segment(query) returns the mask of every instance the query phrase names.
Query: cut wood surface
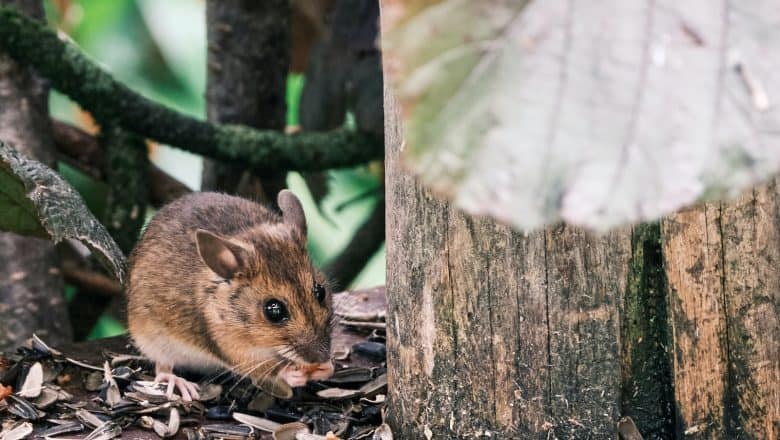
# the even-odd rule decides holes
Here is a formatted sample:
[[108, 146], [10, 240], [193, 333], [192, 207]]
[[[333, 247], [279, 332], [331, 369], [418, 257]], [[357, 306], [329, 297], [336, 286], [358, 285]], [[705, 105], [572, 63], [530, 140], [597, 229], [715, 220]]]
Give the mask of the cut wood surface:
[[411, 439], [431, 431], [433, 438], [459, 438], [489, 434], [501, 438], [597, 438], [641, 436], [646, 439], [687, 438], [778, 438], [780, 390], [780, 300], [780, 208], [776, 182], [760, 187], [731, 203], [701, 205], [666, 218], [661, 222], [596, 236], [569, 226], [556, 226], [523, 235], [495, 222], [466, 215], [432, 195], [410, 176], [399, 158], [404, 145], [395, 98], [387, 90], [385, 98], [388, 250], [388, 421], [397, 435]]
[[727, 420], [735, 437], [746, 433], [745, 437], [762, 438], [780, 438], [780, 201], [777, 184], [776, 179], [751, 191], [734, 203], [722, 204], [721, 225], [724, 257], [723, 264], [724, 295], [726, 319], [729, 377], [728, 405], [735, 411]]
[[524, 236], [487, 219], [474, 219], [437, 200], [404, 172], [398, 156], [403, 144], [397, 121], [398, 112], [393, 96], [385, 94], [388, 219], [388, 367], [390, 394], [388, 417], [395, 434], [403, 438], [416, 438], [428, 428], [435, 438], [462, 438], [477, 435], [494, 435], [500, 438], [576, 438], [587, 437], [602, 438], [616, 435], [621, 411], [621, 366], [620, 323], [632, 246], [630, 230], [622, 230], [599, 237], [562, 225]]
[[780, 293], [780, 212], [778, 208], [777, 180], [746, 193], [736, 201], [686, 210], [663, 221], [664, 251], [669, 279], [672, 329], [674, 334], [674, 374], [678, 421], [677, 434], [698, 438], [778, 438], [780, 434]]
[[621, 412], [620, 339], [621, 300], [625, 294], [631, 248], [631, 232], [624, 229], [598, 237], [585, 233], [581, 229], [563, 226], [545, 229], [546, 259], [543, 267], [547, 274], [547, 309], [538, 309], [533, 313], [546, 313], [549, 318], [547, 333], [550, 343], [550, 412], [555, 434], [562, 437], [577, 438], [590, 435], [596, 438], [614, 434]]

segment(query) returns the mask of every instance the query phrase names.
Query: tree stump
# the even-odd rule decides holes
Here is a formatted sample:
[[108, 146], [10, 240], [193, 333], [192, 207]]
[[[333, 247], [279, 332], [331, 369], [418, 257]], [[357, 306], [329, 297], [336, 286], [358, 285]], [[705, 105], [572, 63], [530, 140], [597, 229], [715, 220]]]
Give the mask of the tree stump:
[[398, 156], [402, 145], [394, 98], [385, 94], [386, 133], [388, 257], [389, 420], [399, 438], [417, 438], [429, 431], [436, 438], [458, 438], [486, 435], [504, 438], [597, 437], [615, 435], [621, 410], [621, 365], [620, 324], [632, 250], [631, 231], [623, 230], [599, 237], [563, 225], [524, 235], [489, 220], [472, 218], [435, 199], [404, 173]]
[[528, 234], [517, 233], [490, 220], [471, 218], [432, 196], [405, 173], [400, 156], [403, 144], [397, 106], [391, 92], [385, 91], [385, 110], [387, 210], [388, 367], [389, 387], [387, 419], [399, 438], [559, 438], [690, 439], [777, 438], [780, 426], [780, 293], [780, 216], [776, 181], [761, 187], [732, 203], [706, 205], [665, 218], [662, 222], [596, 236], [573, 227], [559, 225]]

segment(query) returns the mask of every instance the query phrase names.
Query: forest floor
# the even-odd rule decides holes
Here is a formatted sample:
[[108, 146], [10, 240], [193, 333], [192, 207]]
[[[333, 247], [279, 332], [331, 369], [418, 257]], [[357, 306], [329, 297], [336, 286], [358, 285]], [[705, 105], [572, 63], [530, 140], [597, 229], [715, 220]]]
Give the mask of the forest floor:
[[221, 438], [330, 439], [365, 439], [388, 430], [382, 419], [386, 388], [384, 316], [386, 305], [384, 287], [334, 294], [334, 311], [341, 319], [334, 332], [331, 344], [337, 373], [327, 381], [310, 383], [294, 391], [291, 399], [274, 398], [275, 389], [258, 389], [247, 379], [242, 380], [229, 373], [207, 376], [184, 373], [187, 378], [201, 384], [201, 401], [185, 403], [178, 394], [168, 400], [162, 387], [153, 383], [153, 365], [138, 355], [126, 336], [102, 339], [53, 348], [36, 337], [15, 353], [0, 354], [0, 419], [3, 439], [56, 436], [105, 440], [117, 437], [152, 439], [163, 437], [195, 439]]

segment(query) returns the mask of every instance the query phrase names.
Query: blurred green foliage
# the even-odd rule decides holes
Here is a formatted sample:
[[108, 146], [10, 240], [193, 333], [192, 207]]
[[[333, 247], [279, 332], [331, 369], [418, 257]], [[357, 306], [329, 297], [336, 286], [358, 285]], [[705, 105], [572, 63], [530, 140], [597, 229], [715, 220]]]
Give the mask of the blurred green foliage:
[[[121, 81], [152, 99], [201, 119], [205, 113], [206, 54], [205, 5], [204, 0], [45, 0], [48, 21], [66, 34], [88, 54]], [[290, 172], [288, 184], [301, 198], [308, 216], [310, 235], [310, 251], [315, 262], [322, 266], [345, 246], [358, 226], [365, 220], [377, 202], [377, 196], [358, 197], [374, 188], [379, 188], [379, 173], [365, 166], [352, 170], [329, 171], [329, 193], [319, 207], [315, 205], [301, 176]], [[194, 155], [162, 146], [155, 146], [150, 157], [156, 164], [194, 189], [199, 189], [201, 160]], [[84, 197], [90, 210], [100, 218], [105, 208], [106, 186], [62, 163], [58, 170]], [[89, 129], [94, 123], [76, 104], [54, 91], [51, 96], [50, 107], [55, 117]], [[305, 79], [300, 75], [291, 75], [288, 80], [287, 101], [287, 118], [290, 125], [297, 125], [299, 102]], [[352, 287], [371, 286], [384, 283], [384, 250], [371, 261]], [[90, 334], [90, 338], [109, 336], [125, 331], [122, 325], [111, 317], [103, 316]], [[69, 287], [69, 296], [73, 296], [73, 288]]]

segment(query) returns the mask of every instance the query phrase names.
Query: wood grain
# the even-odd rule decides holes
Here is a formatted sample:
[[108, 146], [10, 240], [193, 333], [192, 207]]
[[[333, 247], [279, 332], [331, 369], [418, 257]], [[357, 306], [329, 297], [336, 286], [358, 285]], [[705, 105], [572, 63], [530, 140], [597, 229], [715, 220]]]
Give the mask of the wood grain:
[[621, 406], [620, 317], [631, 255], [631, 232], [626, 229], [598, 238], [575, 228], [560, 226], [524, 235], [489, 220], [470, 217], [436, 199], [405, 173], [398, 154], [403, 145], [395, 99], [386, 91], [386, 137], [388, 280], [388, 343], [389, 407], [387, 417], [399, 438], [416, 438], [428, 428], [435, 438], [460, 438], [489, 433], [500, 438], [597, 437], [615, 436]]
[[674, 372], [679, 434], [694, 438], [778, 438], [780, 434], [780, 310], [780, 276], [777, 269], [780, 258], [780, 213], [778, 206], [777, 181], [773, 181], [746, 193], [735, 201], [687, 210], [664, 220], [664, 251], [670, 283], [671, 324], [674, 334]]

